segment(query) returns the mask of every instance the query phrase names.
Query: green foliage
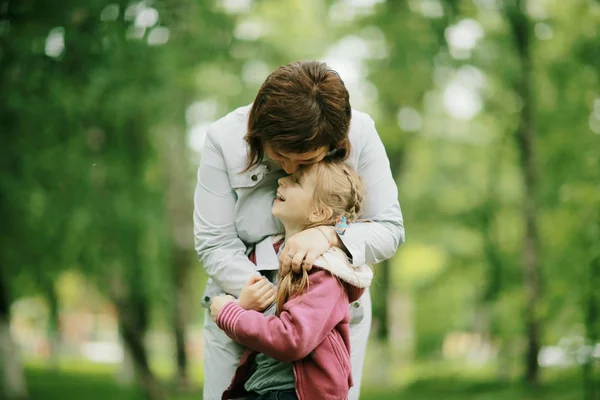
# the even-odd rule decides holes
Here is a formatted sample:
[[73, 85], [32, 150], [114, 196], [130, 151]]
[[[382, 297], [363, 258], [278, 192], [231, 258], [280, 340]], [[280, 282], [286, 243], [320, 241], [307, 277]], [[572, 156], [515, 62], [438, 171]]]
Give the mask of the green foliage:
[[[401, 320], [397, 309], [390, 309], [392, 324], [411, 332], [416, 359], [441, 359], [445, 340], [450, 332], [482, 333], [509, 359], [508, 376], [516, 375], [515, 363], [525, 335], [522, 318], [525, 299], [522, 264], [524, 191], [515, 134], [524, 100], [518, 97], [519, 56], [506, 15], [513, 2], [473, 1], [377, 1], [372, 8], [346, 1], [255, 0], [246, 11], [227, 10], [227, 1], [158, 0], [144, 3], [158, 12], [159, 20], [145, 30], [135, 26], [132, 4], [124, 1], [61, 1], [0, 1], [0, 213], [0, 263], [12, 300], [25, 296], [49, 296], [57, 289], [63, 310], [82, 304], [88, 305], [122, 288], [133, 303], [144, 302], [149, 308], [146, 322], [169, 327], [172, 315], [175, 251], [183, 249], [190, 263], [196, 263], [191, 246], [191, 201], [198, 156], [187, 149], [195, 123], [207, 123], [250, 101], [271, 69], [295, 59], [336, 58], [347, 83], [353, 79], [349, 63], [358, 61], [357, 77], [364, 85], [350, 99], [373, 115], [397, 180], [408, 240], [391, 265], [391, 295], [402, 293], [414, 304], [412, 317]], [[576, 0], [559, 2], [529, 1], [532, 47], [532, 108], [535, 120], [538, 218], [543, 287], [541, 303], [536, 311], [544, 322], [542, 345], [555, 345], [562, 337], [599, 331], [590, 318], [590, 307], [597, 304], [598, 272], [592, 261], [600, 256], [600, 54], [598, 50], [599, 2]], [[464, 22], [482, 30], [468, 53], [457, 51], [450, 32]], [[459, 385], [455, 390], [476, 398], [531, 398], [519, 388], [491, 388], [489, 397], [482, 389]], [[447, 89], [457, 84], [470, 89], [479, 110], [468, 117], [448, 113], [462, 97]], [[198, 267], [189, 274], [191, 321], [200, 320], [199, 300], [206, 277]], [[68, 390], [85, 392], [79, 384], [107, 397], [127, 392], [87, 377]], [[411, 398], [454, 397], [450, 384], [440, 385], [447, 392], [433, 393], [425, 382], [403, 392]], [[34, 399], [47, 389], [50, 398], [54, 377], [32, 373]], [[195, 120], [192, 104], [206, 106], [200, 122]], [[169, 29], [166, 43], [150, 43], [161, 35], [160, 27]], [[397, 393], [373, 394], [374, 398], [396, 398]], [[551, 391], [558, 398], [568, 398], [566, 392]], [[378, 305], [391, 299], [379, 297], [374, 302]]]

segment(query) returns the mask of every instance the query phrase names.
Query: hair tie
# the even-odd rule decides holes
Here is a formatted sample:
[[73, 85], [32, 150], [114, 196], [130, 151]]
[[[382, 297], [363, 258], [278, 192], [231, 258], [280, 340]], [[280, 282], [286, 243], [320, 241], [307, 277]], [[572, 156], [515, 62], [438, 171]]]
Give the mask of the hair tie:
[[334, 227], [335, 230], [338, 235], [343, 235], [348, 227], [347, 220], [345, 216], [341, 216], [343, 217], [339, 217], [336, 219], [336, 223]]

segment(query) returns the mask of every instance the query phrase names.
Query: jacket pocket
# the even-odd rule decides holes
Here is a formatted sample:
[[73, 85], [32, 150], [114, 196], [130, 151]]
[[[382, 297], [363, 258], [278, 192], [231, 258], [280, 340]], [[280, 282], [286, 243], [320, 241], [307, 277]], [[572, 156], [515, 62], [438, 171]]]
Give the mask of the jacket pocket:
[[347, 350], [344, 345], [340, 343], [341, 339], [333, 332], [327, 336], [330, 343], [331, 349], [332, 347], [332, 352], [335, 356], [341, 369], [347, 374], [350, 373], [350, 356]]

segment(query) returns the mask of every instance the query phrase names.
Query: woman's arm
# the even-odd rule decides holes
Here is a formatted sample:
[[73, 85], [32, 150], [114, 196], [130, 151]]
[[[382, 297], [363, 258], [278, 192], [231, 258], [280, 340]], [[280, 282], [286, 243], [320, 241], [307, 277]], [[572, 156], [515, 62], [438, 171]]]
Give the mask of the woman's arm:
[[376, 130], [373, 120], [365, 115], [365, 121], [361, 130], [362, 142], [358, 165], [358, 172], [363, 181], [365, 193], [363, 218], [371, 222], [359, 222], [350, 224], [343, 235], [337, 235], [331, 227], [332, 243], [338, 246], [342, 245], [351, 256], [351, 261], [354, 267], [365, 263], [374, 264], [392, 257], [405, 238], [403, 219], [399, 203], [396, 183], [393, 178], [385, 148]]
[[208, 130], [198, 172], [198, 178], [194, 200], [194, 226], [195, 248], [206, 272], [222, 290], [237, 297], [244, 285], [252, 275], [259, 275], [254, 265], [245, 254], [246, 247], [238, 236], [234, 223], [235, 215], [235, 193], [231, 187], [220, 144], [216, 133]]
[[348, 311], [348, 298], [340, 282], [328, 272], [323, 270], [317, 270], [309, 275], [309, 284], [307, 289], [297, 297], [289, 300], [285, 303], [279, 316], [267, 316], [258, 312], [245, 310], [234, 302], [229, 302], [222, 307], [217, 316], [216, 323], [228, 336], [238, 343], [282, 362], [290, 362], [304, 358], [341, 322]]

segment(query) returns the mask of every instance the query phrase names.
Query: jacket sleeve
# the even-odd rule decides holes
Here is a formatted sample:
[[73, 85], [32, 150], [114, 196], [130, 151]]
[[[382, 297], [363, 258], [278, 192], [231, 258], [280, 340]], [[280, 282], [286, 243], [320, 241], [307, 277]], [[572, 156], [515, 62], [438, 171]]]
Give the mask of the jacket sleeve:
[[383, 144], [375, 128], [373, 120], [369, 117], [361, 129], [362, 143], [359, 155], [358, 172], [363, 181], [365, 192], [365, 203], [363, 219], [370, 222], [358, 222], [349, 225], [344, 234], [339, 236], [351, 256], [352, 266], [359, 266], [366, 263], [374, 264], [392, 257], [405, 238], [403, 219], [399, 203], [396, 183], [393, 178], [388, 157]]
[[194, 200], [194, 229], [195, 249], [207, 273], [220, 288], [224, 291], [237, 297], [245, 283], [251, 275], [258, 275], [254, 265], [245, 254], [246, 247], [238, 236], [234, 223], [235, 215], [235, 194], [231, 186], [219, 141], [215, 133], [209, 130], [207, 134], [198, 172], [198, 177]]
[[282, 362], [290, 362], [304, 358], [341, 322], [348, 311], [348, 298], [340, 282], [328, 272], [321, 270], [310, 274], [308, 289], [298, 296], [286, 302], [279, 316], [266, 316], [261, 313], [251, 310], [244, 310], [234, 302], [229, 302], [222, 308], [217, 317], [216, 323], [229, 337], [238, 343]]

